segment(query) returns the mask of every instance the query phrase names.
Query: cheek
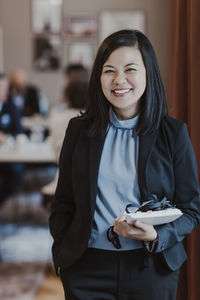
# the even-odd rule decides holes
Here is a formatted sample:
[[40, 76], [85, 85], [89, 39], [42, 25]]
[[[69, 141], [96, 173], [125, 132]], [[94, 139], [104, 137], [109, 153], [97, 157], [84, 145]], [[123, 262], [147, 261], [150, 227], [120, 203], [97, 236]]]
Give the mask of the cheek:
[[139, 74], [141, 75], [137, 75], [135, 78], [135, 83], [140, 90], [142, 91], [142, 90], [144, 91], [146, 87], [146, 75], [144, 74]]
[[108, 91], [109, 87], [109, 82], [103, 75], [101, 78], [101, 84], [102, 90], [104, 94]]

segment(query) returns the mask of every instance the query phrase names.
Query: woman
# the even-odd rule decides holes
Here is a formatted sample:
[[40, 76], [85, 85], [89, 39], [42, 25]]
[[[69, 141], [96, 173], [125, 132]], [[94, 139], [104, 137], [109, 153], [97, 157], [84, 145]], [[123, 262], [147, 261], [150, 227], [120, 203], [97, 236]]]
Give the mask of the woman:
[[[199, 189], [196, 164], [194, 155], [185, 124], [168, 116], [164, 90], [153, 48], [146, 36], [135, 30], [123, 30], [112, 34], [103, 41], [98, 51], [90, 79], [88, 98], [88, 107], [84, 116], [70, 120], [61, 152], [59, 178], [55, 198], [52, 204], [52, 212], [50, 218], [50, 228], [54, 239], [53, 256], [56, 269], [61, 278], [64, 287], [66, 299], [133, 299], [138, 300], [175, 299], [179, 268], [187, 258], [181, 241], [199, 224]], [[138, 207], [150, 197], [157, 197], [159, 202], [165, 197], [184, 212], [182, 216], [174, 222], [155, 226], [136, 221], [131, 226], [125, 222], [122, 215], [127, 204]], [[111, 235], [108, 229], [113, 225]]]

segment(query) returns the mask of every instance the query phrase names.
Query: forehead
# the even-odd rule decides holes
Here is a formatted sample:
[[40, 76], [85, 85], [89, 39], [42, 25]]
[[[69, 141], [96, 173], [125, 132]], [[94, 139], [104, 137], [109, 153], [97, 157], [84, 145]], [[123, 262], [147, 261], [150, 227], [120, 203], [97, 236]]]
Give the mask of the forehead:
[[142, 56], [140, 51], [137, 46], [128, 46], [124, 47], [121, 47], [113, 51], [108, 58], [104, 65], [105, 65], [108, 63], [112, 65], [112, 64], [131, 63], [142, 63]]

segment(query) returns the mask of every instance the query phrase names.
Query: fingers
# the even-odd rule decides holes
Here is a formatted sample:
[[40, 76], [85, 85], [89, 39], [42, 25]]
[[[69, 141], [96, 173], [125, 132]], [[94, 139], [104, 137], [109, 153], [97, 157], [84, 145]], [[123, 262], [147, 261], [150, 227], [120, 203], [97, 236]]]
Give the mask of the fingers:
[[130, 225], [125, 221], [123, 219], [117, 218], [114, 223], [114, 231], [118, 234], [126, 238], [130, 238], [130, 236], [133, 230], [133, 226]]
[[144, 234], [143, 236], [143, 240], [150, 241], [152, 241], [156, 239], [157, 237], [157, 232], [154, 227], [153, 225], [145, 223], [139, 221], [135, 221], [134, 224], [135, 227], [141, 230]]
[[115, 222], [119, 223], [125, 221], [126, 217], [125, 214], [115, 219]]
[[137, 220], [135, 221], [134, 221], [133, 225], [138, 228], [140, 228], [143, 232], [144, 230], [144, 232], [149, 230], [149, 229], [154, 227], [150, 224], [144, 223]]
[[139, 221], [136, 221], [132, 224], [134, 225], [130, 225], [125, 221], [123, 216], [116, 219], [115, 218], [114, 227], [114, 231], [118, 234], [124, 237], [124, 238], [128, 238], [142, 240], [150, 241], [156, 239], [157, 237], [157, 233], [155, 229], [152, 224], [143, 223]]

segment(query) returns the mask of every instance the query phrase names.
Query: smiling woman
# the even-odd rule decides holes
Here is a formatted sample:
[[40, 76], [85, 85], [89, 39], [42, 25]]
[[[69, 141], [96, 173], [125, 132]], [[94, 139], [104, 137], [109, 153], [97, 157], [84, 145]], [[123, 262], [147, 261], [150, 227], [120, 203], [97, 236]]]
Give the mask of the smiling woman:
[[[166, 98], [157, 62], [153, 48], [147, 37], [137, 30], [122, 30], [112, 34], [105, 39], [98, 50], [91, 75], [88, 92], [88, 105], [85, 113], [69, 122], [61, 152], [59, 166], [59, 177], [49, 222], [52, 235], [54, 239], [53, 256], [56, 270], [62, 280], [66, 299], [99, 299], [114, 300], [118, 299], [151, 300], [159, 299], [166, 300], [175, 300], [179, 269], [187, 257], [181, 241], [200, 223], [200, 196], [195, 157], [185, 124], [168, 116]], [[128, 225], [123, 214], [128, 203], [132, 207], [139, 207], [151, 198], [156, 199], [157, 204], [161, 204], [163, 199], [183, 212], [179, 219], [162, 225], [146, 223], [136, 220]]]
[[101, 83], [103, 92], [107, 100], [112, 104], [113, 108], [117, 115], [118, 119], [128, 119], [132, 118], [138, 114], [139, 108], [139, 101], [143, 94], [145, 90], [146, 86], [146, 72], [142, 57], [140, 52], [137, 47], [121, 47], [113, 52], [103, 66], [101, 78]]

